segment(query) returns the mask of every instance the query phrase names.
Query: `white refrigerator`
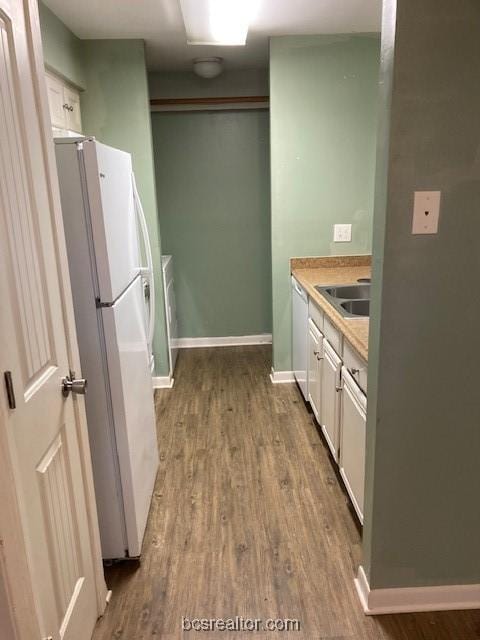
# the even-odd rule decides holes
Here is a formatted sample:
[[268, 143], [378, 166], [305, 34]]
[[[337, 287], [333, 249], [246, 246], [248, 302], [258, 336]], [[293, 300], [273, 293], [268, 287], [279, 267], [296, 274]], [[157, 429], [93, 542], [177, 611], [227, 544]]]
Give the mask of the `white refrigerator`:
[[[142, 266], [142, 254], [151, 259], [145, 222], [136, 190], [130, 155], [89, 138], [55, 139], [57, 165], [82, 374], [88, 384], [85, 399], [103, 557], [107, 559], [139, 557], [158, 466], [158, 453], [151, 373], [151, 338], [154, 319], [145, 296], [148, 287], [153, 295], [152, 268]], [[145, 244], [140, 248], [139, 231]]]

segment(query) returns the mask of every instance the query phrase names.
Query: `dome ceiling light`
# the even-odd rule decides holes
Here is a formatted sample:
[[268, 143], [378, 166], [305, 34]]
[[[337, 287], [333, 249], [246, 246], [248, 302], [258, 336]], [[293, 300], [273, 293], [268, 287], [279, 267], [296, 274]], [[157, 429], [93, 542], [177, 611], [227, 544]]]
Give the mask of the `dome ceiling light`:
[[218, 76], [223, 70], [223, 59], [219, 57], [204, 57], [202, 58], [197, 58], [193, 60], [193, 69], [196, 74], [201, 77], [210, 79]]

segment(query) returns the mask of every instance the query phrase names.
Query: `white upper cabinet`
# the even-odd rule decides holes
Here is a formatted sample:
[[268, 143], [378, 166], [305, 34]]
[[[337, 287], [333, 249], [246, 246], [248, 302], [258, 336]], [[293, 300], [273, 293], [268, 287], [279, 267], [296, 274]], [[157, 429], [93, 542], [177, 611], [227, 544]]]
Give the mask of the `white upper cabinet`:
[[52, 126], [60, 128], [64, 128], [63, 126], [65, 122], [65, 110], [63, 107], [64, 103], [63, 92], [63, 86], [60, 80], [49, 74], [46, 74], [46, 82], [48, 99]]
[[60, 78], [48, 72], [46, 74], [46, 82], [52, 128], [78, 133], [82, 132], [80, 105], [80, 95], [78, 90], [64, 82], [61, 78]]
[[67, 124], [66, 128], [71, 131], [80, 133], [82, 129], [80, 107], [80, 95], [78, 91], [68, 86], [64, 86], [64, 92], [66, 119]]

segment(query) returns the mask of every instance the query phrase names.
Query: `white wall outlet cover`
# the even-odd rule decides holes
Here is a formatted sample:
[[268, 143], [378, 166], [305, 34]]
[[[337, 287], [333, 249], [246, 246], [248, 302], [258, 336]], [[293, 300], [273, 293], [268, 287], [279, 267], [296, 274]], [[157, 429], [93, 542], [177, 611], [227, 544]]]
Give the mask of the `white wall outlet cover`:
[[438, 231], [441, 191], [416, 191], [414, 194], [414, 205], [412, 229], [412, 234], [436, 234]]
[[352, 224], [334, 224], [334, 242], [351, 242], [352, 236]]

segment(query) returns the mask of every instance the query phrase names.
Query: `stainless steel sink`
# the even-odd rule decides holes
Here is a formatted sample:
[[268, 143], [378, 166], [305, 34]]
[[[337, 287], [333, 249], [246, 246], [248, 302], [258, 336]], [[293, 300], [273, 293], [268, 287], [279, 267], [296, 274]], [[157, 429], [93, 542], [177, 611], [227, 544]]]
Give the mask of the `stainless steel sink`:
[[364, 318], [369, 317], [370, 301], [370, 291], [371, 287], [370, 283], [357, 283], [359, 284], [337, 285], [324, 286], [318, 285], [314, 288], [345, 318]]
[[346, 311], [353, 316], [368, 317], [369, 315], [370, 303], [370, 299], [359, 299], [355, 300], [348, 300], [341, 303], [340, 306]]
[[335, 298], [348, 299], [370, 299], [370, 289], [371, 285], [368, 283], [364, 284], [348, 285], [344, 285], [333, 287], [329, 287], [325, 288], [325, 292], [331, 296]]

